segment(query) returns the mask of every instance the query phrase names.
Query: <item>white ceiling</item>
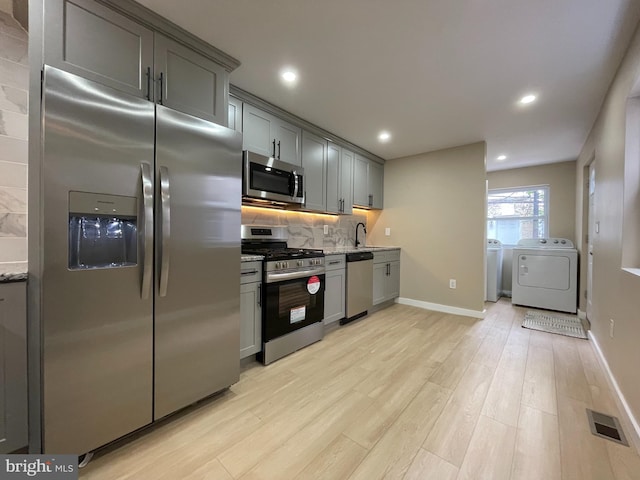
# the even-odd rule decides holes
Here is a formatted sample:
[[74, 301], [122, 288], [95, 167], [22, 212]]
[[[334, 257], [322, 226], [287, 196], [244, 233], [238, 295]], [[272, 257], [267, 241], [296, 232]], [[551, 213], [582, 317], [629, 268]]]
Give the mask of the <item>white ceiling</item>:
[[[640, 18], [640, 0], [192, 0], [180, 3], [173, 0], [138, 0], [142, 4], [239, 60], [243, 64], [230, 75], [231, 83], [387, 159], [486, 140], [488, 171], [576, 159], [595, 119], [605, 93]], [[301, 76], [296, 88], [286, 88], [277, 75], [284, 65], [294, 66]], [[516, 101], [527, 92], [536, 92], [540, 100], [524, 109]], [[387, 144], [378, 143], [377, 133], [384, 128], [393, 135]], [[494, 159], [501, 153], [509, 157], [501, 163]]]

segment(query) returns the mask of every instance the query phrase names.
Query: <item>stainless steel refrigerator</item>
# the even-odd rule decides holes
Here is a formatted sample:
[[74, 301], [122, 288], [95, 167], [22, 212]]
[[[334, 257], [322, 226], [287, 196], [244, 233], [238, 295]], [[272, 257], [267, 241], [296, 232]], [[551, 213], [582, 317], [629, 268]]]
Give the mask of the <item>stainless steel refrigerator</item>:
[[40, 411], [42, 452], [84, 454], [235, 383], [239, 375], [239, 281], [240, 275], [241, 135], [229, 129], [47, 66], [44, 70], [42, 108], [43, 133], [42, 238], [43, 272], [41, 282], [41, 390]]

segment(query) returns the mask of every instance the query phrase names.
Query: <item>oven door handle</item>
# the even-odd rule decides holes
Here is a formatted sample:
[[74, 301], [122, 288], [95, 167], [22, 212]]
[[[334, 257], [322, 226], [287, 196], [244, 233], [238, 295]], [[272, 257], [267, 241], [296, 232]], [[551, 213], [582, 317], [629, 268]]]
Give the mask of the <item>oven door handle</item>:
[[290, 272], [271, 272], [267, 273], [266, 278], [266, 283], [271, 283], [301, 278], [307, 277], [315, 275], [320, 275], [325, 274], [325, 269], [326, 268], [322, 267], [315, 268], [306, 270]]

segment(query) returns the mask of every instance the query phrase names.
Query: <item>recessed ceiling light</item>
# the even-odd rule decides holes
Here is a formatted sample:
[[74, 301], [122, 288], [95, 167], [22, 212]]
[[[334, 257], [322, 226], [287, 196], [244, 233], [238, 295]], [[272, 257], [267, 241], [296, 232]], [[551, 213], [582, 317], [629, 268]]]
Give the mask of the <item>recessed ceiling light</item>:
[[281, 79], [288, 84], [293, 84], [297, 81], [298, 77], [298, 74], [293, 69], [287, 68], [288, 69], [284, 69], [281, 73]]
[[507, 158], [506, 155], [499, 155], [497, 158], [497, 160], [501, 161], [506, 159]]
[[527, 94], [520, 99], [519, 102], [520, 103], [524, 105], [529, 104], [535, 101], [537, 97], [535, 94]]
[[390, 133], [385, 131], [383, 131], [379, 133], [378, 137], [379, 141], [383, 142], [387, 142], [391, 137]]

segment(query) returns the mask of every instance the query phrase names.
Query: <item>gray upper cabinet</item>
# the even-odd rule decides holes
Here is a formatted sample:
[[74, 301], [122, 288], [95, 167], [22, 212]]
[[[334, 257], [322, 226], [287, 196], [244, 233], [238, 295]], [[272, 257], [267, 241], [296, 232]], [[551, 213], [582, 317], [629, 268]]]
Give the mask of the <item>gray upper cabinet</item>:
[[353, 197], [353, 205], [367, 208], [378, 209], [383, 209], [383, 186], [384, 166], [358, 154], [356, 154], [354, 162]]
[[367, 179], [368, 173], [368, 168], [369, 160], [359, 154], [355, 154], [353, 174], [353, 205], [368, 207], [369, 203], [369, 188]]
[[157, 82], [158, 93], [156, 97], [157, 102], [173, 109], [226, 126], [228, 121], [227, 101], [228, 97], [228, 75], [223, 67], [193, 50], [156, 32], [155, 37], [155, 78]]
[[354, 153], [335, 144], [329, 142], [328, 147], [327, 170], [327, 212], [332, 213], [351, 214], [353, 201], [353, 184], [352, 180]]
[[340, 188], [340, 162], [341, 148], [333, 143], [328, 143], [327, 154], [327, 169], [326, 194], [327, 204], [326, 211], [330, 213], [341, 213], [342, 209], [342, 200]]
[[253, 106], [245, 103], [243, 107], [242, 127], [243, 131], [243, 148], [262, 155], [275, 158], [296, 165], [301, 165], [301, 129]]
[[27, 446], [27, 355], [26, 332], [26, 282], [0, 284], [0, 453], [5, 454]]
[[327, 141], [304, 130], [302, 140], [302, 166], [304, 169], [305, 209], [310, 210], [323, 212], [327, 210], [326, 183], [327, 147]]
[[230, 96], [228, 99], [228, 122], [227, 126], [234, 130], [242, 133], [242, 101], [235, 97]]
[[142, 25], [101, 5], [88, 0], [46, 0], [48, 22], [45, 29], [44, 58], [45, 63], [61, 69], [139, 97], [153, 98], [152, 85], [148, 78], [153, 69], [153, 32]]
[[156, 102], [176, 110], [223, 125], [227, 125], [228, 73], [224, 67], [210, 58], [187, 46], [157, 32], [134, 20], [92, 0], [45, 0], [46, 13], [44, 52], [44, 63], [130, 94]]
[[340, 166], [340, 180], [341, 202], [341, 213], [350, 215], [352, 214], [353, 196], [353, 166], [355, 157], [354, 153], [344, 148], [341, 149]]
[[376, 162], [369, 161], [368, 170], [368, 187], [370, 198], [369, 206], [374, 209], [383, 209], [383, 184], [384, 166]]

